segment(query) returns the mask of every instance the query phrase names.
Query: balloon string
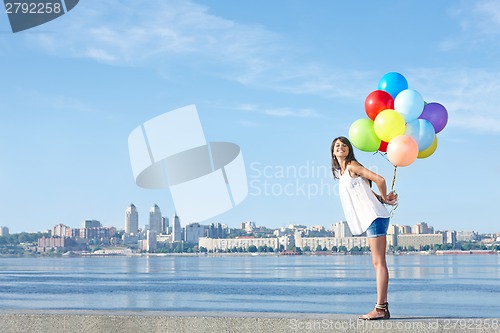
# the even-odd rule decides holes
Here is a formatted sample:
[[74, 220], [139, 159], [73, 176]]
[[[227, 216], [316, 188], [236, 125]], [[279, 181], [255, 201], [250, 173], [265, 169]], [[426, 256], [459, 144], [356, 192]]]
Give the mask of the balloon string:
[[392, 164], [392, 162], [390, 162], [386, 155], [387, 155], [387, 153], [383, 153], [379, 151], [378, 151], [374, 153], [374, 155], [376, 154], [380, 154], [386, 161]]
[[[397, 193], [396, 192], [394, 189], [396, 178], [397, 166], [392, 165], [394, 166], [394, 171], [392, 183], [391, 188], [391, 192]], [[390, 163], [392, 164], [393, 163], [386, 157], [387, 153], [383, 153], [379, 151], [378, 151], [374, 153], [374, 155], [378, 153], [379, 154], [386, 160]], [[396, 203], [392, 208], [390, 212], [391, 219], [393, 217], [393, 213], [397, 208], [398, 206], [398, 202], [396, 202]]]
[[[396, 178], [397, 166], [394, 166], [394, 171], [392, 183], [391, 188], [391, 192], [394, 192], [396, 195], [396, 191], [394, 189]], [[396, 203], [391, 210], [390, 213], [391, 219], [393, 216], [394, 212], [397, 208], [398, 206], [398, 202], [396, 202]]]
[[394, 171], [393, 178], [392, 182], [391, 191], [394, 191], [394, 187], [396, 179], [396, 176], [397, 166], [394, 166]]

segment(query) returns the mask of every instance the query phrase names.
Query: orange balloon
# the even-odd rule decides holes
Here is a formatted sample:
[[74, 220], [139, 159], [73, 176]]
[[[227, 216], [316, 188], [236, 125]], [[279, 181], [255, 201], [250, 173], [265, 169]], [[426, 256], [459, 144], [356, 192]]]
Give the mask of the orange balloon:
[[387, 147], [387, 156], [390, 162], [395, 166], [403, 167], [409, 165], [415, 161], [419, 153], [418, 146], [417, 142], [413, 138], [408, 135], [400, 135], [393, 138], [389, 143]]

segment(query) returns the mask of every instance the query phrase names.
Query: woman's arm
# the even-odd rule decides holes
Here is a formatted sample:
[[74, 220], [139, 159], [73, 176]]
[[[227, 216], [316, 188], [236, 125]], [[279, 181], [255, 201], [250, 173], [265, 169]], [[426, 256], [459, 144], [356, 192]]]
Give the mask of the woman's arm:
[[355, 161], [351, 161], [348, 167], [351, 172], [366, 179], [370, 180], [376, 184], [380, 192], [381, 202], [389, 204], [394, 205], [397, 199], [397, 195], [391, 192], [388, 196], [387, 193], [387, 188], [385, 179], [381, 176], [364, 167], [360, 164]]

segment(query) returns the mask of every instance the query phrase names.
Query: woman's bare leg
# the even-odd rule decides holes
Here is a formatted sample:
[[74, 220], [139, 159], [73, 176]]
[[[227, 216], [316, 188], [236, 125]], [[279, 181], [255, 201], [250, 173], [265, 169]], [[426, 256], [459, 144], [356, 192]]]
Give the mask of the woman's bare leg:
[[[381, 305], [387, 303], [388, 284], [389, 276], [386, 261], [386, 236], [380, 236], [382, 237], [368, 238], [368, 242], [371, 250], [372, 262], [376, 275], [377, 300], [377, 304]], [[374, 310], [361, 317], [368, 317], [372, 318], [381, 316], [385, 311], [384, 309], [379, 309], [375, 308]]]
[[382, 237], [368, 238], [369, 245], [371, 250], [372, 262], [376, 275], [377, 301], [378, 304], [383, 304], [387, 302], [388, 285], [389, 275], [386, 262], [386, 236], [380, 236]]

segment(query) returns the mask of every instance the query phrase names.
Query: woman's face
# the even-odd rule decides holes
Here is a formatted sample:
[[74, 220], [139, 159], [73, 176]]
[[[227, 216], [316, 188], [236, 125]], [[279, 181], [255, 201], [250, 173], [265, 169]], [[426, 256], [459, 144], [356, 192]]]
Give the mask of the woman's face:
[[348, 145], [339, 140], [336, 140], [334, 144], [334, 148], [333, 152], [335, 156], [340, 157], [347, 157], [349, 153], [349, 149]]

